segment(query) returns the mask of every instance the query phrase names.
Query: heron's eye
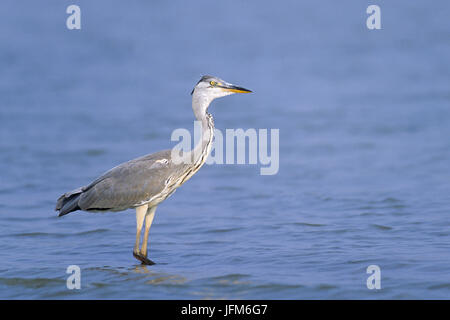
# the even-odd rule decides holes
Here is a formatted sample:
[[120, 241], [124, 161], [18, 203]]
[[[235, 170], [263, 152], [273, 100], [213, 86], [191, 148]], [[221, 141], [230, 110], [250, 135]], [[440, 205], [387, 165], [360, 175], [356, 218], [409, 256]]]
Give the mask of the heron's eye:
[[210, 85], [212, 86], [216, 86], [214, 85], [218, 84], [214, 81], [210, 81]]

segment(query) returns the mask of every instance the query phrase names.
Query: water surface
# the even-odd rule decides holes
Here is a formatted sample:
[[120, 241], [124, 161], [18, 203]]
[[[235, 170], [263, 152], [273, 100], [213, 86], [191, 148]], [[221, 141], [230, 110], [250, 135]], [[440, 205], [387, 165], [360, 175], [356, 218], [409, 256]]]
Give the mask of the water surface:
[[[67, 1], [2, 1], [0, 9], [0, 298], [17, 299], [312, 299], [414, 299], [450, 298], [450, 133], [449, 4], [445, 1], [377, 1], [382, 10], [382, 30], [368, 31], [365, 25], [367, 2], [305, 1], [244, 1], [153, 2], [133, 1], [76, 1], [82, 11], [82, 31], [68, 31], [65, 26]], [[108, 169], [126, 160], [173, 146], [169, 136], [175, 128], [193, 128], [189, 93], [202, 74], [212, 74], [254, 90], [254, 94], [228, 97], [214, 102], [211, 109], [217, 128], [280, 128], [280, 170], [276, 176], [260, 176], [258, 165], [205, 165], [194, 177], [158, 208], [150, 236], [150, 258], [158, 263], [150, 267], [140, 266], [132, 256], [135, 233], [134, 211], [99, 214], [76, 212], [59, 219], [53, 210], [57, 196], [89, 182]], [[82, 290], [66, 289], [67, 266], [79, 265], [82, 272]], [[382, 290], [368, 290], [366, 268], [373, 264], [381, 267]]]

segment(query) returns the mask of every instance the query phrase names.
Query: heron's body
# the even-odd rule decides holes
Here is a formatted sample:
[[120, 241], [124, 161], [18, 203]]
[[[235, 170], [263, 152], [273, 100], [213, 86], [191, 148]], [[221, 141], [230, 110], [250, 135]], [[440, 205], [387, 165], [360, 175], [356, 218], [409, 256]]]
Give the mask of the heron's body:
[[[202, 123], [202, 139], [194, 149], [181, 155], [187, 160], [182, 162], [172, 158], [172, 150], [164, 150], [126, 162], [110, 170], [88, 185], [64, 194], [57, 201], [56, 207], [60, 217], [76, 210], [91, 211], [121, 211], [131, 208], [136, 208], [137, 225], [136, 242], [133, 252], [134, 256], [144, 264], [154, 264], [147, 257], [148, 232], [152, 222], [157, 205], [174, 193], [178, 188], [195, 174], [205, 162], [211, 150], [214, 128], [214, 122], [212, 117], [207, 111], [208, 106], [215, 98], [237, 92], [252, 92], [249, 90], [234, 86], [220, 79], [209, 76], [204, 76], [193, 90], [192, 107], [197, 120]], [[139, 250], [140, 234], [145, 221], [145, 230], [142, 248]]]
[[152, 207], [157, 205], [168, 197], [180, 186], [196, 173], [204, 163], [211, 148], [214, 128], [211, 115], [209, 124], [210, 137], [204, 145], [201, 152], [202, 156], [194, 162], [194, 165], [182, 163], [178, 164], [171, 159], [171, 150], [165, 150], [128, 161], [110, 170], [88, 185], [65, 194], [59, 198], [56, 209], [60, 211], [59, 216], [78, 210], [91, 211], [120, 211], [145, 205]]

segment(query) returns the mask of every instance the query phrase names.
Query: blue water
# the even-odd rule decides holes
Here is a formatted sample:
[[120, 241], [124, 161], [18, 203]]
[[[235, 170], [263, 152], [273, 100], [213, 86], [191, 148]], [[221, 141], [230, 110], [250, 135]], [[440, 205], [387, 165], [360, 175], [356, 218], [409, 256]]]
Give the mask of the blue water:
[[[211, 299], [233, 298], [254, 299], [448, 299], [450, 295], [450, 19], [449, 1], [223, 1], [0, 1], [0, 298], [25, 299]], [[210, 109], [217, 128], [280, 128], [280, 169], [277, 175], [261, 176], [260, 165], [206, 165], [158, 209], [150, 234], [150, 258], [158, 264], [148, 267], [140, 266], [132, 256], [135, 234], [135, 211], [99, 214], [77, 212], [58, 219], [53, 209], [58, 195], [86, 184], [111, 167], [135, 157], [174, 146], [169, 137], [175, 128], [194, 128], [189, 93], [202, 74], [212, 74], [253, 90], [254, 94], [228, 97], [215, 101]], [[70, 31], [65, 26], [67, 5], [76, 3], [82, 8], [82, 29]], [[370, 3], [381, 6], [382, 30], [366, 29], [366, 8]], [[66, 267], [77, 264], [81, 269], [81, 290], [66, 289]], [[381, 290], [368, 290], [366, 268], [373, 263], [381, 268]]]

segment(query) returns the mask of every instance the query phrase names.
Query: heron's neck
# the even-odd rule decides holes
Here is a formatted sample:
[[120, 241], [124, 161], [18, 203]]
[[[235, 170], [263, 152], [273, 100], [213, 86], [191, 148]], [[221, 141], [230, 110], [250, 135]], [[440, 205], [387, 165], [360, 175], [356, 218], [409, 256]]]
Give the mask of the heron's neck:
[[201, 166], [206, 160], [211, 150], [214, 131], [214, 123], [212, 115], [207, 112], [207, 110], [212, 100], [208, 96], [198, 95], [194, 93], [192, 103], [194, 114], [196, 118], [201, 124], [201, 137], [199, 141], [191, 152], [193, 163], [200, 163]]
[[194, 97], [193, 99], [193, 108], [196, 119], [201, 123], [201, 136], [200, 140], [193, 149], [185, 154], [186, 158], [183, 159], [189, 160], [189, 164], [186, 169], [184, 174], [177, 180], [178, 186], [181, 185], [193, 176], [200, 168], [205, 162], [211, 150], [214, 130], [214, 126], [213, 117], [206, 111], [211, 101], [203, 101], [204, 104], [196, 104]]
[[192, 108], [195, 116], [198, 121], [203, 121], [207, 114], [207, 110], [213, 99], [207, 95], [199, 93], [198, 94], [196, 90], [192, 97]]

